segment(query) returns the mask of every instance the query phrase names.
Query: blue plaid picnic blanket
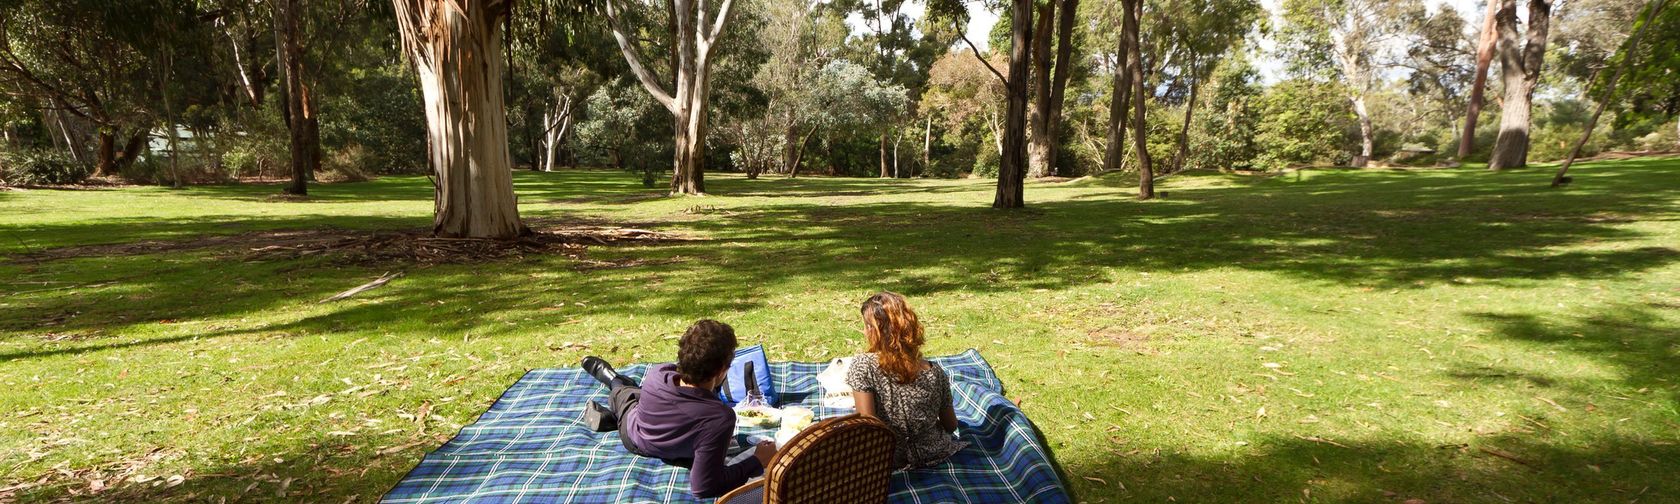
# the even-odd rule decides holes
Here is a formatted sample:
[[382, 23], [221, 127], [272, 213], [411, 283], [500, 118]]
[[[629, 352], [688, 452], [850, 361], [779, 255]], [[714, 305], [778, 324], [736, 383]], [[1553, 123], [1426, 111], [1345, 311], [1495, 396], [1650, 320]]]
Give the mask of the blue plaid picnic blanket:
[[[606, 388], [577, 368], [532, 370], [520, 379], [475, 422], [425, 458], [382, 498], [385, 503], [452, 503], [579, 502], [606, 503], [703, 503], [688, 492], [688, 470], [626, 452], [616, 432], [595, 433], [582, 421], [584, 404], [593, 399], [605, 402]], [[972, 349], [957, 355], [932, 358], [951, 376], [960, 438], [970, 444], [945, 463], [928, 468], [895, 472], [890, 480], [890, 503], [1066, 503], [1071, 502], [1038, 432], [1020, 409], [1005, 397], [1003, 385], [980, 354]], [[773, 383], [786, 405], [800, 405], [812, 409], [820, 419], [852, 412], [821, 406], [822, 391], [816, 377], [829, 363], [772, 362]], [[646, 368], [640, 364], [620, 370], [624, 375], [640, 377]]]

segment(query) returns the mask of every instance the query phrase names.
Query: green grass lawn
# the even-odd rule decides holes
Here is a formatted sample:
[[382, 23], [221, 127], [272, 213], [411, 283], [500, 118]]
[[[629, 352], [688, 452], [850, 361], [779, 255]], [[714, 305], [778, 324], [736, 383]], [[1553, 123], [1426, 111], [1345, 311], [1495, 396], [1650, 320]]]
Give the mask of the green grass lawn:
[[[518, 173], [522, 215], [538, 223], [609, 222], [682, 234], [699, 240], [590, 247], [585, 261], [549, 254], [470, 264], [355, 264], [331, 257], [256, 260], [242, 241], [148, 253], [148, 247], [76, 249], [97, 244], [180, 240], [274, 229], [424, 229], [430, 224], [430, 186], [423, 176], [314, 186], [309, 202], [274, 201], [275, 186], [0, 191], [0, 495], [0, 500], [371, 502], [530, 368], [574, 365], [586, 353], [619, 362], [671, 360], [675, 336], [694, 318], [718, 317], [779, 360], [819, 360], [860, 351], [857, 303], [877, 289], [906, 293], [928, 326], [930, 354], [979, 348], [1045, 434], [1081, 501], [1564, 502], [1680, 502], [1680, 159], [1582, 164], [1570, 188], [1550, 190], [1544, 170], [1303, 171], [1270, 178], [1207, 174], [1173, 176], [1161, 201], [1137, 202], [1129, 178], [1029, 184], [1025, 211], [992, 211], [990, 180], [743, 179], [709, 174], [710, 198], [664, 198], [630, 174], [613, 172]], [[407, 276], [345, 302], [317, 301], [391, 271]], [[48, 258], [69, 250], [100, 250], [91, 257]]]

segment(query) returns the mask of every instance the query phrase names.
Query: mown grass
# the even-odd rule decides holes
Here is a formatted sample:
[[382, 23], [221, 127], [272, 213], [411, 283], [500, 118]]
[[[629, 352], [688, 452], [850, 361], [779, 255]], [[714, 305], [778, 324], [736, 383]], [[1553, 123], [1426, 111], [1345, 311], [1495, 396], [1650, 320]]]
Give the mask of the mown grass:
[[[674, 336], [693, 318], [719, 317], [778, 359], [818, 360], [859, 351], [855, 303], [882, 288], [907, 294], [928, 325], [930, 354], [980, 348], [1045, 435], [1082, 501], [1561, 502], [1660, 502], [1680, 496], [1680, 160], [1646, 159], [1583, 164], [1572, 188], [1549, 190], [1545, 172], [1311, 170], [1268, 178], [1207, 174], [1169, 178], [1162, 201], [1134, 202], [1126, 178], [1028, 185], [1028, 210], [992, 211], [989, 181], [708, 178], [714, 197], [665, 199], [623, 172], [518, 173], [522, 214], [540, 222], [607, 221], [685, 234], [701, 241], [591, 247], [589, 260], [646, 260], [642, 266], [600, 269], [557, 255], [451, 265], [353, 265], [327, 257], [252, 261], [242, 245], [54, 260], [41, 254], [90, 244], [169, 240], [272, 229], [421, 229], [429, 225], [430, 189], [425, 178], [391, 177], [369, 183], [316, 185], [308, 202], [272, 201], [270, 186], [1, 191], [0, 195], [0, 436], [0, 500], [203, 501], [372, 501], [529, 368], [573, 365], [585, 353], [620, 362], [670, 360]], [[407, 276], [345, 302], [316, 301], [392, 270]]]

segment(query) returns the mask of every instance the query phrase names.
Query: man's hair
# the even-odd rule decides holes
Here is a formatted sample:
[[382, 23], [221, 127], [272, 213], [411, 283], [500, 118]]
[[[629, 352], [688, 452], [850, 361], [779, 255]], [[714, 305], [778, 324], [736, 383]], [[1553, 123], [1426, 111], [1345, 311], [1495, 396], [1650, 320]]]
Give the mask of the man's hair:
[[679, 341], [677, 364], [677, 370], [681, 379], [691, 385], [698, 384], [712, 378], [729, 367], [733, 360], [737, 342], [732, 327], [716, 320], [702, 319], [690, 326]]

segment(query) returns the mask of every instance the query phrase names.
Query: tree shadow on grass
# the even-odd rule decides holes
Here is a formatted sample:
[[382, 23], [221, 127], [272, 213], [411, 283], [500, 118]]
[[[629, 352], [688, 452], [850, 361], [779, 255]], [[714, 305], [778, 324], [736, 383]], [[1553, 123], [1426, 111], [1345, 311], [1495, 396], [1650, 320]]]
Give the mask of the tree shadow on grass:
[[1351, 441], [1304, 437], [1265, 436], [1229, 454], [1193, 455], [1173, 451], [1133, 450], [1118, 445], [1110, 449], [1111, 457], [1068, 464], [1081, 498], [1093, 502], [1158, 502], [1172, 500], [1187, 502], [1399, 502], [1414, 499], [1433, 502], [1655, 502], [1671, 499], [1680, 488], [1680, 481], [1656, 475], [1673, 474], [1680, 466], [1680, 446], [1609, 437], [1593, 441], [1590, 446], [1565, 446], [1512, 436], [1483, 437], [1466, 444], [1437, 445], [1407, 440]]
[[[1214, 185], [1175, 191], [1167, 201], [1140, 203], [1098, 187], [1069, 187], [1072, 195], [1107, 194], [1105, 198], [1045, 200], [1025, 210], [1002, 212], [962, 203], [894, 202], [834, 205], [799, 200], [775, 202], [685, 224], [711, 241], [590, 249], [590, 259], [639, 259], [644, 266], [582, 272], [570, 261], [532, 258], [498, 267], [447, 266], [413, 271], [403, 282], [368, 295], [381, 302], [348, 304], [275, 330], [332, 331], [394, 319], [432, 321], [438, 330], [496, 332], [504, 315], [550, 322], [578, 315], [536, 313], [531, 300], [547, 287], [590, 293], [589, 315], [659, 314], [686, 318], [762, 308], [766, 293], [817, 286], [843, 291], [883, 288], [921, 296], [953, 291], [998, 292], [1063, 288], [1118, 281], [1116, 268], [1138, 271], [1191, 271], [1228, 268], [1276, 273], [1306, 281], [1401, 290], [1450, 282], [1518, 283], [1531, 280], [1624, 277], [1680, 261], [1680, 250], [1638, 242], [1647, 236], [1627, 223], [1680, 217], [1673, 195], [1680, 186], [1673, 162], [1591, 170], [1592, 185], [1556, 191], [1505, 174], [1406, 172], [1316, 174], [1299, 183], [1273, 179], [1246, 186]], [[320, 299], [391, 269], [412, 269], [397, 263], [379, 271], [315, 260], [244, 264], [210, 252], [152, 260], [143, 256], [10, 266], [22, 276], [116, 286], [68, 295], [32, 294], [0, 306], [0, 330], [96, 332], [167, 319], [215, 318], [267, 311], [304, 299]], [[39, 229], [43, 233], [128, 237], [192, 236], [216, 229], [239, 229], [281, 225], [261, 218], [209, 217], [157, 223], [134, 217]], [[425, 218], [306, 216], [285, 226], [409, 227]], [[441, 314], [435, 307], [465, 299], [475, 300], [474, 310]], [[549, 283], [530, 281], [529, 271], [573, 270]]]
[[[1680, 405], [1680, 320], [1671, 309], [1645, 304], [1619, 304], [1598, 308], [1584, 315], [1562, 307], [1554, 318], [1530, 313], [1470, 313], [1468, 317], [1489, 327], [1498, 338], [1531, 343], [1538, 348], [1586, 356], [1610, 365], [1620, 371], [1619, 383], [1597, 390], [1580, 391], [1582, 396], [1607, 393], [1623, 400], [1649, 401], [1653, 397], [1644, 394], [1667, 395], [1668, 410], [1675, 413]], [[1496, 372], [1488, 378], [1500, 379], [1525, 376], [1522, 371]], [[1538, 376], [1528, 380], [1552, 381], [1550, 377]], [[1676, 413], [1675, 421], [1680, 421], [1680, 413]]]

